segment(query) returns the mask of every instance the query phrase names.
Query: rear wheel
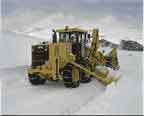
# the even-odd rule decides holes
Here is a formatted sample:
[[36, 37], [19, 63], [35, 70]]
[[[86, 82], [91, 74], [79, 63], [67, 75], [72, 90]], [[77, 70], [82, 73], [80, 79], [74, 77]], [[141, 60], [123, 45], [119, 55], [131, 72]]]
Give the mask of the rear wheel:
[[[82, 71], [80, 71], [80, 79], [81, 77], [80, 82], [83, 83], [87, 83], [91, 82], [91, 77]], [[89, 68], [90, 66], [89, 65], [89, 61], [88, 60], [84, 60], [83, 62], [83, 60], [79, 63], [86, 68], [90, 69]]]
[[64, 86], [67, 88], [71, 88], [72, 87], [72, 83], [70, 82], [71, 83], [65, 82], [64, 81]]
[[87, 83], [91, 82], [91, 77], [90, 76], [85, 74], [86, 73], [81, 72], [80, 75], [81, 79], [80, 82], [83, 83]]
[[42, 79], [40, 76], [36, 75], [29, 75], [29, 82], [33, 85], [41, 85], [45, 83], [46, 79]]

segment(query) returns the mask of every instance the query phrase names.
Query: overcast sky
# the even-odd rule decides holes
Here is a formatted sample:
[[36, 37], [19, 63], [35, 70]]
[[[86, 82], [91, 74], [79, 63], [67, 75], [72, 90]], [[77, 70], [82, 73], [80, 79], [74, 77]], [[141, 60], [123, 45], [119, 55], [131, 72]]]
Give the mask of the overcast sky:
[[52, 13], [56, 13], [60, 12], [66, 14], [71, 14], [76, 17], [79, 16], [89, 17], [95, 19], [95, 17], [103, 16], [107, 15], [111, 15], [116, 17], [121, 20], [123, 20], [121, 19], [133, 21], [137, 23], [142, 24], [142, 0], [2, 0], [2, 16], [12, 15], [16, 14], [13, 12], [19, 12], [20, 10], [20, 14], [25, 12], [26, 11], [27, 11], [33, 15], [35, 14], [32, 12], [39, 12], [46, 13], [46, 15], [50, 15]]
[[90, 12], [88, 11], [98, 10], [103, 8], [104, 9], [108, 9], [110, 8], [115, 10], [116, 7], [120, 7], [117, 9], [122, 10], [123, 8], [126, 12], [131, 9], [132, 12], [134, 12], [138, 9], [142, 8], [142, 0], [2, 0], [2, 13], [6, 13], [5, 14], [13, 12], [14, 10], [18, 10], [23, 8], [24, 9], [29, 9], [33, 8], [34, 10], [37, 9], [41, 10], [46, 9], [50, 11], [56, 10], [63, 11], [63, 10], [68, 11], [74, 11], [76, 10], [82, 12], [84, 10]]

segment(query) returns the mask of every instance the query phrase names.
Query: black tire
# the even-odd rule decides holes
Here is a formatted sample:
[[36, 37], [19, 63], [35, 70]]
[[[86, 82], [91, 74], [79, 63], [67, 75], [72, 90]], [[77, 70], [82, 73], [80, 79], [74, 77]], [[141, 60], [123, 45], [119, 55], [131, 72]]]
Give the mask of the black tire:
[[64, 83], [65, 87], [70, 88], [75, 88], [79, 87], [80, 83], [79, 81], [75, 82], [68, 82], [70, 83], [66, 82]]
[[[80, 69], [80, 82], [83, 83], [87, 83], [91, 82], [91, 77], [82, 71]], [[90, 65], [88, 60], [86, 58], [85, 60], [81, 60], [80, 63], [81, 65], [89, 69]]]
[[72, 88], [76, 88], [79, 87], [80, 83], [78, 80], [77, 82], [73, 82], [72, 84]]
[[69, 64], [68, 64], [64, 67], [63, 74], [64, 86], [67, 88], [71, 88], [72, 86], [72, 66]]
[[71, 88], [72, 87], [72, 83], [70, 82], [71, 83], [64, 82], [64, 86], [67, 88]]
[[33, 85], [40, 85], [44, 84], [46, 80], [41, 78], [40, 76], [36, 75], [29, 75], [29, 82]]
[[91, 82], [92, 78], [91, 80], [91, 77], [82, 72], [80, 72], [80, 82], [83, 83], [87, 83]]
[[80, 82], [83, 83], [90, 83], [91, 82], [91, 78], [84, 78], [86, 79], [81, 79]]
[[63, 74], [63, 78], [65, 87], [70, 88], [74, 88], [79, 87], [80, 83], [79, 81], [75, 82], [72, 81], [72, 66], [69, 64], [68, 64], [64, 67]]

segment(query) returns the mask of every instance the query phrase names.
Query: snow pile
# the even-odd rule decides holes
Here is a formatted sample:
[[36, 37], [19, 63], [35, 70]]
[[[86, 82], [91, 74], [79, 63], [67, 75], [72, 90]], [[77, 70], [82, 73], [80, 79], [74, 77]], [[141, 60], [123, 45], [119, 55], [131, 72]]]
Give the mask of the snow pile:
[[39, 42], [43, 40], [37, 39], [33, 39], [32, 37], [28, 37], [26, 36], [13, 33], [9, 32], [3, 32], [1, 37], [0, 40], [0, 68], [6, 68], [20, 66], [26, 65], [30, 65], [31, 63], [31, 48], [32, 44], [38, 43]]

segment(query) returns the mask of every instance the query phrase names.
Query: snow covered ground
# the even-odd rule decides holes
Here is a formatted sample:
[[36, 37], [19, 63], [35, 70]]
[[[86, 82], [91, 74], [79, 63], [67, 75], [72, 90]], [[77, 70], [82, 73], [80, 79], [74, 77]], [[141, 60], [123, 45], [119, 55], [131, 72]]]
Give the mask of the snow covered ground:
[[0, 77], [2, 81], [2, 113], [5, 114], [142, 114], [142, 56], [142, 52], [137, 52], [119, 51], [119, 55], [121, 68], [118, 73], [122, 73], [122, 77], [119, 82], [115, 85], [111, 85], [106, 88], [94, 79], [91, 83], [87, 84], [81, 84], [79, 88], [71, 89], [65, 88], [62, 81], [57, 83], [53, 82], [48, 82], [44, 85], [40, 86], [33, 86], [29, 83], [27, 79], [26, 70], [27, 66], [3, 69], [0, 70]]

